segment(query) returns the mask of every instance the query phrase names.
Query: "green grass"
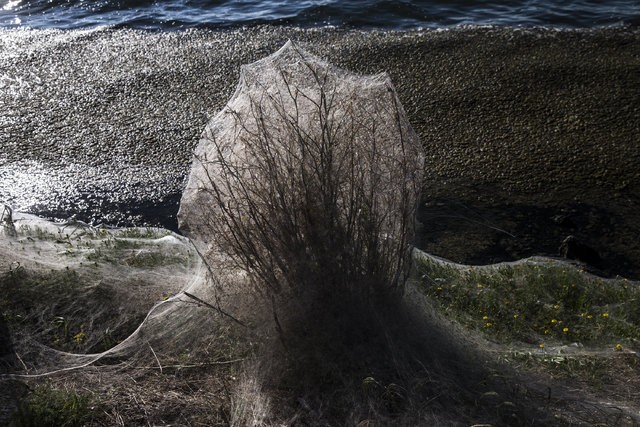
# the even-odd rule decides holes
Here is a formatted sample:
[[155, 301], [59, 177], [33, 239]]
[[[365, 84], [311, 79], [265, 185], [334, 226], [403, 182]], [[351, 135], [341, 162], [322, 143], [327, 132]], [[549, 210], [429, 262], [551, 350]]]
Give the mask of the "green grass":
[[85, 284], [77, 272], [71, 269], [54, 270], [40, 273], [31, 272], [19, 267], [0, 275], [0, 287], [3, 291], [0, 295], [0, 311], [12, 330], [38, 330], [46, 339], [47, 343], [64, 350], [79, 350], [86, 339], [86, 333], [82, 321], [83, 317], [88, 319], [88, 314], [73, 308], [73, 304], [76, 300], [76, 296]]
[[133, 248], [142, 248], [143, 246], [137, 243], [117, 239], [102, 248], [97, 248], [93, 250], [86, 255], [86, 260], [95, 263], [101, 262], [115, 265], [122, 264], [136, 268], [151, 268], [184, 263], [186, 258], [177, 256], [163, 254], [153, 249], [146, 251], [133, 251]]
[[86, 395], [77, 393], [54, 389], [44, 385], [37, 386], [9, 422], [9, 427], [68, 427], [81, 426], [91, 419], [91, 415], [90, 398]]
[[124, 238], [137, 239], [157, 239], [171, 234], [171, 232], [167, 230], [161, 229], [149, 228], [133, 227], [120, 230], [117, 233], [118, 237]]
[[454, 317], [467, 327], [482, 331], [488, 336], [502, 343], [518, 341], [543, 345], [546, 340], [567, 343], [578, 342], [587, 345], [603, 345], [613, 347], [640, 340], [640, 287], [637, 283], [623, 279], [609, 280], [591, 276], [572, 266], [549, 263], [524, 262], [519, 264], [500, 266], [494, 269], [473, 267], [461, 269], [421, 256], [416, 263], [416, 272], [422, 285], [422, 290], [436, 302], [444, 312]]
[[15, 342], [24, 339], [34, 339], [42, 343], [63, 351], [82, 352], [89, 350], [96, 351], [111, 347], [137, 327], [144, 313], [129, 313], [130, 318], [123, 318], [122, 307], [116, 303], [118, 294], [108, 286], [87, 286], [86, 279], [73, 269], [67, 269], [36, 272], [21, 267], [0, 274], [0, 311]]
[[[75, 259], [69, 266], [49, 270], [25, 268], [18, 263], [11, 265], [8, 270], [0, 271], [0, 314], [4, 319], [15, 341], [34, 339], [60, 350], [77, 352], [96, 351], [109, 347], [131, 332], [144, 314], [131, 307], [125, 312], [116, 300], [124, 297], [108, 276], [99, 281], [97, 276], [114, 267], [124, 273], [139, 269], [146, 269], [183, 264], [189, 260], [188, 255], [179, 248], [159, 245], [153, 240], [170, 234], [170, 232], [156, 229], [127, 229], [111, 231], [88, 228], [75, 229], [67, 228], [70, 234], [52, 233], [41, 227], [21, 226], [20, 231], [23, 236], [19, 250], [40, 254], [42, 250], [44, 259], [53, 253]], [[44, 240], [48, 244], [38, 246]]]
[[107, 238], [100, 241], [100, 245], [87, 253], [86, 259], [91, 262], [102, 262], [116, 265], [123, 264], [137, 268], [149, 268], [182, 263], [185, 261], [184, 257], [163, 254], [159, 249], [152, 244], [146, 242], [140, 239], [147, 238], [157, 238], [166, 235], [153, 230], [148, 231], [145, 233], [139, 229], [127, 229], [120, 232], [118, 238]]
[[126, 264], [132, 267], [141, 268], [151, 268], [166, 265], [178, 264], [184, 262], [184, 258], [162, 254], [157, 252], [141, 252], [130, 257], [125, 260]]
[[38, 226], [21, 225], [18, 230], [19, 235], [23, 235], [45, 241], [46, 240], [55, 240], [61, 237], [61, 234], [59, 235], [51, 233], [44, 229]]
[[27, 309], [32, 306], [36, 301], [47, 300], [48, 296], [69, 294], [78, 291], [84, 284], [78, 273], [74, 270], [68, 268], [39, 273], [31, 272], [22, 267], [17, 267], [0, 274], [0, 285], [3, 292], [0, 296], [0, 302], [3, 302], [13, 307], [19, 307]]

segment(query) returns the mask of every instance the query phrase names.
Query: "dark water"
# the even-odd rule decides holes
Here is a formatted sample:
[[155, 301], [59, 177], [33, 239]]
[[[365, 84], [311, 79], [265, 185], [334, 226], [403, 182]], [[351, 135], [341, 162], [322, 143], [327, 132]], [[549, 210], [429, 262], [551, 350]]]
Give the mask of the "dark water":
[[607, 1], [585, 0], [507, 0], [495, 1], [467, 0], [394, 1], [390, 0], [270, 0], [181, 0], [161, 1], [139, 0], [101, 0], [97, 1], [79, 0], [2, 0], [0, 12], [0, 27], [14, 27], [74, 29], [101, 26], [127, 27], [149, 29], [175, 29], [197, 27], [239, 26], [269, 23], [286, 24], [306, 27], [331, 25], [364, 28], [405, 29], [443, 27], [466, 25], [545, 26], [567, 28], [582, 28], [602, 26], [637, 26], [640, 22], [640, 0], [615, 0]]

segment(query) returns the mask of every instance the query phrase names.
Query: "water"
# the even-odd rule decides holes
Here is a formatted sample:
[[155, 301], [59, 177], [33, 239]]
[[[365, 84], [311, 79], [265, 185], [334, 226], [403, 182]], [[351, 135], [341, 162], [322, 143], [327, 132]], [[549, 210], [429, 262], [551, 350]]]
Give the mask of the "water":
[[339, 26], [388, 29], [441, 28], [463, 25], [546, 26], [565, 28], [582, 28], [604, 26], [638, 26], [640, 22], [640, 0], [548, 0], [544, 1], [528, 0], [492, 1], [470, 0], [433, 0], [429, 1], [411, 0], [305, 0], [175, 0], [167, 1], [135, 0], [95, 0], [2, 0], [0, 4], [0, 27], [77, 29], [105, 26], [151, 29], [180, 29], [198, 27], [216, 27], [241, 26], [270, 23], [307, 27], [322, 26]]

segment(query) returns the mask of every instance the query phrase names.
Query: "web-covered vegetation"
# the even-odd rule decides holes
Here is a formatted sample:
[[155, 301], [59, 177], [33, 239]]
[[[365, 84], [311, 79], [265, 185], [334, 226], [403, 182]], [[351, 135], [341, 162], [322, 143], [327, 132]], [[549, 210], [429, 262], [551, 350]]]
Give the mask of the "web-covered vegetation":
[[416, 205], [421, 182], [423, 162], [422, 148], [406, 118], [390, 80], [385, 74], [361, 77], [340, 70], [289, 43], [273, 55], [243, 68], [239, 86], [230, 102], [208, 125], [198, 148], [179, 214], [180, 226], [194, 238], [226, 253], [251, 276], [258, 289], [272, 296], [291, 291], [302, 295], [324, 291], [350, 293], [366, 298], [376, 294], [401, 291], [408, 271]]

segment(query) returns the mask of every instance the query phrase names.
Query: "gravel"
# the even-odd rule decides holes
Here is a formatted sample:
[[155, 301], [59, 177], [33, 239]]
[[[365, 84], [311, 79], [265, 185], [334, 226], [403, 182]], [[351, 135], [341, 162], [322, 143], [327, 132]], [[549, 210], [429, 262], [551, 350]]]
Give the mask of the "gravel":
[[583, 31], [535, 29], [465, 28], [443, 31], [380, 32], [333, 29], [303, 29], [267, 26], [224, 31], [196, 30], [165, 32], [103, 29], [87, 31], [0, 30], [0, 158], [0, 198], [20, 209], [52, 217], [70, 217], [115, 225], [150, 224], [174, 228], [178, 202], [195, 145], [204, 126], [234, 92], [241, 65], [268, 55], [290, 38], [337, 65], [361, 73], [389, 72], [404, 106], [427, 151], [427, 171], [420, 219], [423, 225], [417, 244], [428, 251], [462, 262], [493, 262], [541, 253], [553, 255], [563, 238], [572, 233], [603, 257], [602, 273], [640, 277], [640, 62], [640, 30], [614, 28]]

